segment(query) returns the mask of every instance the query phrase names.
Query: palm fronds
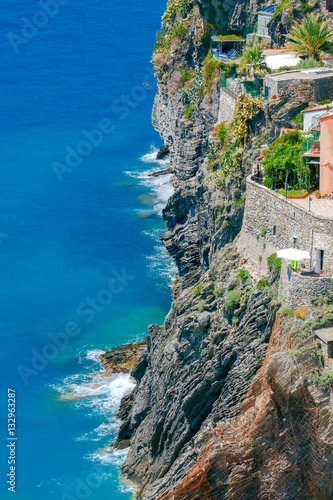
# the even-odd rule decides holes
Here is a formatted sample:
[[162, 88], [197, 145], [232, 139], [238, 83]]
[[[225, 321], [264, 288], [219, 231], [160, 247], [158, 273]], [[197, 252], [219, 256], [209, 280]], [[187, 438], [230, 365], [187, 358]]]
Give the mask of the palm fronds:
[[318, 61], [320, 53], [326, 52], [329, 53], [333, 53], [333, 31], [329, 26], [329, 21], [320, 18], [320, 16], [313, 13], [306, 15], [300, 23], [296, 23], [287, 37], [287, 41], [286, 48], [295, 52], [299, 55], [307, 57], [315, 57]]

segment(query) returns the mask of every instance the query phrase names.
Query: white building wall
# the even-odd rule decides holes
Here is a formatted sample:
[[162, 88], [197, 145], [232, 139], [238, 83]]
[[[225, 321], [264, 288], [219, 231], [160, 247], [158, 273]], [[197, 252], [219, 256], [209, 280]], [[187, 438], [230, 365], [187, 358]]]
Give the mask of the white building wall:
[[304, 117], [304, 123], [303, 130], [306, 132], [310, 131], [311, 129], [317, 125], [317, 119], [321, 116], [326, 113], [327, 109], [321, 109], [323, 110], [318, 110], [310, 111], [303, 113]]

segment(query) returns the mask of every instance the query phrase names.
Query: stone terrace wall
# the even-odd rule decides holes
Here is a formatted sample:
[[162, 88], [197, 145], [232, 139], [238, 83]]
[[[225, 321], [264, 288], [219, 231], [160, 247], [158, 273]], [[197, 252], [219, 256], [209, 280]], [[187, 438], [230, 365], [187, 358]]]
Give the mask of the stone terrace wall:
[[274, 95], [281, 99], [288, 101], [297, 105], [301, 102], [309, 102], [313, 101], [318, 102], [329, 98], [333, 99], [333, 72], [331, 76], [323, 76], [322, 78], [312, 79], [302, 79], [300, 75], [300, 79], [281, 80], [273, 76], [265, 76], [265, 86], [269, 88], [268, 95], [269, 100]]
[[234, 114], [236, 105], [236, 99], [221, 88], [220, 95], [219, 113], [218, 118], [218, 123], [227, 122], [231, 123], [233, 119]]
[[[253, 181], [248, 176], [247, 183], [246, 202], [242, 230], [237, 245], [240, 252], [249, 258], [264, 273], [267, 269], [263, 259], [278, 249], [292, 247], [296, 241], [297, 248], [309, 251], [311, 255], [311, 260], [304, 261], [307, 267], [313, 269], [315, 262], [315, 248], [324, 250], [324, 271], [333, 272], [333, 219], [316, 216], [275, 192]], [[262, 256], [262, 264], [258, 265], [258, 251]]]
[[326, 294], [333, 294], [333, 279], [328, 277], [309, 277], [303, 276], [291, 270], [287, 260], [282, 260], [282, 265], [279, 289], [279, 297], [284, 298], [286, 305], [297, 309], [301, 306], [310, 306], [311, 302], [309, 297], [320, 297]]

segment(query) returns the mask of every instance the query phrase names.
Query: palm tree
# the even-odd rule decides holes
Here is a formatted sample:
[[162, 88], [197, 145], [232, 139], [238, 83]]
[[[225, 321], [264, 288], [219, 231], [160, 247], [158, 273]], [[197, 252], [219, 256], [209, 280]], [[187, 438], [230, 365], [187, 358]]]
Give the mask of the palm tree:
[[319, 55], [324, 52], [333, 53], [333, 43], [332, 39], [333, 35], [333, 31], [329, 26], [330, 22], [320, 18], [320, 16], [313, 13], [306, 15], [300, 23], [295, 23], [291, 31], [287, 37], [287, 41], [286, 48], [295, 52], [300, 56], [313, 57], [317, 60], [319, 60]]
[[257, 93], [261, 92], [260, 91], [258, 76], [263, 75], [270, 72], [270, 70], [266, 63], [265, 58], [263, 51], [260, 47], [256, 45], [257, 46], [246, 46], [239, 60], [239, 70], [243, 73], [254, 78]]

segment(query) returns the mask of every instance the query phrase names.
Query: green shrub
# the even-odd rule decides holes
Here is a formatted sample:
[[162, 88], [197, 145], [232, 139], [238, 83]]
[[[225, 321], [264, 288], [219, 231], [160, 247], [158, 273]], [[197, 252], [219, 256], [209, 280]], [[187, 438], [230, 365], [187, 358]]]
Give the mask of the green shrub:
[[162, 52], [167, 48], [169, 43], [163, 30], [158, 30], [156, 34], [156, 40], [154, 46], [154, 52]]
[[322, 387], [327, 387], [331, 385], [333, 381], [333, 370], [328, 370], [321, 376], [317, 374], [314, 374], [313, 377], [313, 383]]
[[228, 312], [234, 309], [239, 306], [241, 299], [241, 298], [238, 292], [234, 290], [231, 290], [226, 293], [224, 302], [225, 310]]
[[239, 323], [239, 317], [235, 315], [233, 315], [232, 319], [232, 323], [236, 325], [237, 324]]
[[181, 82], [183, 83], [187, 81], [191, 78], [191, 74], [189, 70], [185, 69], [182, 72], [181, 78]]
[[188, 31], [187, 27], [186, 26], [183, 22], [180, 22], [173, 27], [169, 34], [171, 39], [178, 37], [184, 40]]
[[303, 126], [304, 120], [304, 114], [300, 112], [301, 113], [299, 113], [293, 118], [293, 122], [297, 125], [299, 125]]
[[319, 62], [313, 57], [309, 57], [309, 58], [302, 60], [292, 69], [294, 70], [298, 70], [315, 68], [322, 65], [323, 64]]
[[260, 280], [259, 280], [256, 287], [258, 289], [262, 289], [268, 287], [268, 284], [266, 280], [264, 279]]
[[260, 254], [258, 258], [260, 264], [262, 261], [262, 255], [261, 256]]
[[268, 231], [266, 227], [262, 227], [264, 228], [261, 228], [261, 236], [265, 237], [264, 236], [267, 234], [267, 230]]
[[295, 313], [293, 309], [291, 308], [286, 307], [281, 310], [281, 314], [284, 316], [294, 316]]
[[193, 289], [193, 293], [196, 295], [200, 295], [201, 291], [200, 285], [198, 284], [196, 285], [195, 285]]
[[218, 224], [223, 216], [224, 215], [220, 213], [216, 218], [214, 221], [214, 225], [218, 225]]
[[188, 119], [190, 119], [192, 115], [194, 110], [192, 104], [190, 104], [185, 108], [184, 113], [184, 117]]
[[198, 303], [198, 309], [201, 313], [202, 312], [205, 310], [205, 302], [206, 301], [202, 300]]
[[222, 293], [222, 288], [220, 287], [215, 287], [214, 290], [214, 292], [213, 292], [216, 298], [217, 297]]
[[236, 211], [237, 209], [237, 211], [244, 207], [245, 201], [245, 195], [243, 195], [233, 198], [232, 203], [233, 206]]
[[248, 281], [250, 279], [250, 275], [248, 271], [244, 269], [240, 269], [239, 274], [238, 272], [238, 277], [243, 281]]
[[218, 125], [217, 132], [216, 131], [217, 136], [221, 143], [223, 143], [226, 137], [227, 133], [227, 129], [225, 124], [223, 123], [222, 123]]
[[330, 103], [332, 102], [331, 99], [326, 99], [322, 101], [321, 100], [320, 105], [332, 104]]
[[275, 253], [274, 253], [267, 258], [267, 264], [269, 269], [271, 270], [275, 269], [276, 270], [281, 270], [282, 260], [281, 258], [277, 258], [277, 254]]

